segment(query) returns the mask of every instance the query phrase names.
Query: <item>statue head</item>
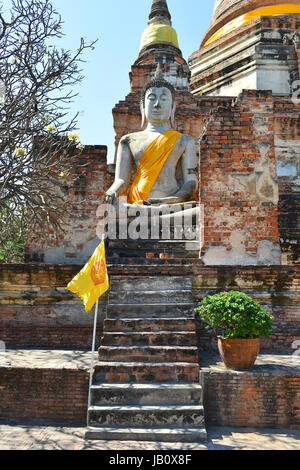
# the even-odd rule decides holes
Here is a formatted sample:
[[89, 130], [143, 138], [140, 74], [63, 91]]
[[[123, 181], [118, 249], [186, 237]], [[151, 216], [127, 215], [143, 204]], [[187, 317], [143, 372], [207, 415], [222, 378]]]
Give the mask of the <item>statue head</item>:
[[175, 89], [170, 83], [163, 78], [163, 76], [160, 64], [159, 64], [154, 77], [151, 81], [146, 84], [142, 92], [141, 104], [142, 124], [141, 126], [144, 127], [146, 121], [159, 123], [171, 121], [171, 127], [174, 127], [174, 121], [176, 105], [175, 94]]

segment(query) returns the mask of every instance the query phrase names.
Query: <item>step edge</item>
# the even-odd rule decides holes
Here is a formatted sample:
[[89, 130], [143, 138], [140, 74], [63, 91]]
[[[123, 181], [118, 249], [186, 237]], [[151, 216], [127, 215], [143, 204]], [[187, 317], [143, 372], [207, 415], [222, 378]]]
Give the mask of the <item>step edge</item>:
[[[150, 321], [154, 320], [160, 320], [164, 321], [165, 320], [169, 320], [173, 318], [171, 317], [160, 317], [157, 319], [156, 318], [150, 317], [143, 317], [143, 319], [140, 318], [142, 317], [131, 317], [133, 318], [129, 320], [132, 321], [143, 321], [147, 319]], [[179, 321], [185, 321], [188, 319], [185, 317], [173, 317], [174, 320]], [[115, 321], [115, 320], [110, 318], [106, 318], [105, 321], [106, 323], [107, 319], [109, 321]], [[126, 319], [128, 318], [124, 318], [124, 321], [128, 320]]]
[[122, 346], [114, 345], [101, 345], [98, 350], [98, 351], [102, 349], [106, 350], [111, 349], [132, 349], [130, 350], [136, 349], [140, 350], [145, 349], [158, 350], [162, 349], [177, 350], [198, 350], [198, 346], [188, 345], [169, 345], [148, 345], [144, 344], [146, 345], [120, 345]]
[[[85, 432], [85, 438], [88, 439], [94, 434], [101, 433], [111, 434], [116, 436], [121, 435], [124, 433], [130, 433], [130, 437], [125, 440], [133, 440], [134, 435], [141, 437], [141, 435], [151, 435], [154, 433], [162, 436], [166, 435], [170, 435], [177, 436], [175, 435], [197, 436], [202, 437], [202, 440], [207, 440], [207, 431], [205, 425], [196, 427], [183, 426], [179, 427], [174, 426], [164, 427], [147, 426], [138, 428], [134, 426], [105, 426], [89, 425]], [[180, 443], [180, 440], [177, 441]]]
[[[124, 361], [123, 363], [122, 361], [122, 366], [127, 365], [130, 367], [133, 366], [138, 367], [136, 366], [140, 366], [144, 367], [147, 366], [151, 366], [153, 365], [157, 367], [158, 366], [171, 366], [175, 363], [173, 361], [165, 362], [154, 362], [156, 363], [145, 361], [147, 362], [139, 361], [135, 362], [131, 361]], [[97, 367], [101, 367], [103, 365], [107, 366], [109, 364], [118, 366], [119, 364], [120, 366], [120, 361], [109, 361], [102, 362], [104, 361], [98, 361], [98, 362], [99, 363], [95, 364], [96, 369]], [[183, 362], [181, 361], [175, 364], [179, 364], [183, 366], [189, 366], [192, 364], [188, 362]]]
[[162, 391], [171, 389], [188, 390], [186, 389], [193, 390], [202, 390], [202, 385], [197, 383], [182, 383], [178, 384], [170, 382], [168, 383], [106, 383], [100, 382], [96, 384], [92, 384], [91, 389], [97, 390], [100, 389], [129, 389], [140, 390], [157, 389]]
[[111, 411], [115, 412], [115, 411], [119, 412], [124, 411], [145, 411], [143, 412], [152, 411], [162, 411], [160, 412], [169, 411], [204, 411], [204, 407], [203, 404], [193, 404], [191, 405], [92, 405], [88, 408], [88, 412], [96, 411]]
[[164, 305], [168, 306], [172, 305], [176, 306], [185, 305], [183, 306], [190, 305], [194, 305], [194, 303], [192, 302], [182, 302], [184, 303], [172, 302], [158, 303], [152, 302], [154, 303], [127, 303], [125, 304], [121, 303], [119, 304], [115, 303], [106, 305], [109, 306], [113, 305], [114, 306], [119, 305], [124, 306], [122, 305], [135, 306], [166, 306]]
[[175, 334], [179, 333], [181, 334], [186, 333], [184, 334], [196, 333], [194, 329], [188, 330], [182, 330], [178, 331], [177, 329], [165, 331], [167, 330], [152, 330], [154, 329], [144, 330], [144, 329], [139, 333], [134, 332], [129, 330], [109, 330], [105, 329], [102, 338], [111, 334], [114, 333], [117, 335], [123, 335], [126, 333], [142, 334], [143, 335], [149, 334], [164, 333], [171, 334], [169, 333]]

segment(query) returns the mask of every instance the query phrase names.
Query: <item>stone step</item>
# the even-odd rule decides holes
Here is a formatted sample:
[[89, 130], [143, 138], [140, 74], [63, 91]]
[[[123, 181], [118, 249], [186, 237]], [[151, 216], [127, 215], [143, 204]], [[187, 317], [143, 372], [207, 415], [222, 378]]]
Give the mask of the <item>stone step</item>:
[[197, 337], [194, 331], [185, 331], [181, 332], [175, 331], [161, 331], [157, 332], [105, 332], [100, 345], [107, 346], [117, 345], [120, 346], [126, 345], [161, 346], [165, 345], [174, 346], [196, 346], [197, 342]]
[[131, 427], [129, 428], [117, 426], [113, 427], [93, 426], [89, 426], [86, 431], [85, 435], [85, 439], [105, 440], [128, 441], [132, 441], [167, 442], [171, 443], [180, 442], [189, 442], [187, 443], [206, 441], [207, 439], [207, 433], [205, 427], [178, 427], [174, 428], [154, 427]]
[[135, 303], [115, 303], [107, 305], [107, 314], [108, 318], [134, 318], [138, 316], [140, 318], [146, 317], [147, 318], [176, 317], [176, 316], [180, 317], [184, 316], [185, 317], [194, 318], [194, 311], [195, 305], [191, 302], [184, 303], [178, 304], [177, 302], [173, 303], [165, 303], [161, 302], [159, 303], [145, 303], [141, 304]]
[[163, 303], [173, 302], [180, 303], [190, 303], [192, 298], [192, 294], [191, 290], [157, 290], [153, 291], [149, 290], [141, 291], [126, 291], [118, 290], [120, 291], [109, 292], [109, 304], [120, 303], [129, 304], [133, 303], [142, 304], [149, 304], [162, 302]]
[[194, 383], [172, 384], [168, 383], [148, 384], [143, 383], [137, 384], [132, 383], [128, 384], [96, 383], [91, 386], [91, 401], [93, 405], [137, 405], [190, 405], [202, 403], [202, 388], [200, 384]]
[[99, 361], [94, 368], [94, 381], [107, 382], [130, 383], [150, 383], [154, 382], [191, 383], [199, 383], [199, 365], [196, 363], [180, 362], [175, 363], [171, 362], [159, 362], [155, 363], [149, 362], [123, 362], [115, 361], [105, 362]]
[[123, 260], [130, 259], [175, 259], [173, 260], [182, 259], [199, 259], [199, 252], [183, 250], [181, 251], [178, 250], [173, 252], [171, 250], [168, 252], [165, 250], [158, 251], [152, 252], [154, 251], [138, 250], [133, 249], [131, 250], [127, 249], [121, 250], [121, 249], [117, 251], [115, 250], [107, 255], [107, 258], [110, 262], [112, 260], [116, 260], [121, 257]]
[[159, 290], [187, 290], [192, 288], [191, 278], [185, 278], [181, 276], [156, 276], [142, 277], [137, 277], [128, 279], [127, 277], [117, 278], [112, 277], [110, 280], [110, 291], [133, 291], [135, 292], [139, 291], [152, 290], [152, 291]]
[[[145, 266], [152, 266], [150, 267], [156, 266], [159, 268], [166, 265], [168, 266], [172, 265], [173, 267], [175, 266], [179, 268], [182, 266], [190, 268], [191, 259], [186, 259], [180, 255], [175, 258], [153, 258], [149, 257], [145, 258], [140, 257], [140, 258], [134, 257], [136, 258], [112, 257], [107, 257], [107, 263], [108, 267], [116, 265], [119, 267], [138, 266], [140, 267]], [[198, 264], [202, 266], [204, 264], [201, 258], [197, 255], [193, 260], [193, 264], [197, 265]]]
[[191, 318], [186, 318], [152, 318], [112, 319], [104, 319], [104, 330], [106, 333], [111, 332], [117, 332], [121, 331], [126, 332], [134, 332], [141, 331], [139, 332], [171, 331], [195, 331], [196, 326], [195, 324], [195, 320]]
[[113, 240], [109, 240], [108, 248], [116, 249], [117, 248], [123, 248], [150, 249], [158, 250], [162, 249], [179, 250], [195, 250], [199, 249], [200, 244], [199, 240], [193, 240], [189, 241], [184, 239], [140, 239], [136, 240], [130, 239], [125, 240], [123, 239], [117, 239]]
[[124, 253], [124, 256], [127, 256], [127, 253], [151, 252], [158, 253], [187, 253], [189, 252], [195, 255], [199, 252], [200, 248], [200, 242], [196, 240], [174, 239], [167, 241], [163, 239], [155, 241], [156, 240], [148, 240], [116, 240], [110, 241], [108, 246], [107, 251], [108, 256], [113, 256], [120, 253]]
[[134, 361], [143, 362], [148, 362], [152, 361], [157, 362], [165, 361], [177, 363], [175, 362], [185, 362], [198, 363], [198, 347], [178, 346], [127, 346], [123, 347], [119, 346], [111, 347], [113, 346], [101, 346], [99, 349], [99, 360], [104, 361], [113, 361], [120, 360], [120, 362]]
[[145, 426], [173, 427], [178, 426], [182, 427], [187, 426], [196, 427], [204, 425], [204, 413], [202, 405], [121, 405], [123, 406], [116, 405], [112, 406], [103, 405], [99, 406], [90, 406], [88, 416], [88, 426], [98, 425], [107, 426]]

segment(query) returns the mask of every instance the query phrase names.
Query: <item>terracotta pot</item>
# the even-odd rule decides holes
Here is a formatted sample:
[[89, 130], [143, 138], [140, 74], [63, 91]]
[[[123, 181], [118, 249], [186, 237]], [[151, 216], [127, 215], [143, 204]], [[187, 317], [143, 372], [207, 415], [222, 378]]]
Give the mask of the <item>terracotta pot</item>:
[[259, 353], [260, 343], [259, 338], [251, 339], [233, 339], [218, 337], [218, 346], [220, 354], [225, 365], [228, 369], [239, 370], [249, 370], [254, 364]]

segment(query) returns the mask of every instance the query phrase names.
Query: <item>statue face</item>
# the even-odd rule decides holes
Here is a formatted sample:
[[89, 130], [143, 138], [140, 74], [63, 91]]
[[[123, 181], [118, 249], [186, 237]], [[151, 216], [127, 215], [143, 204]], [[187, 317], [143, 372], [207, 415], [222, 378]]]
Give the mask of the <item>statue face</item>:
[[167, 122], [170, 118], [172, 112], [173, 100], [171, 92], [168, 88], [164, 87], [156, 88], [158, 87], [152, 87], [147, 90], [145, 97], [145, 116], [148, 122], [159, 123]]

